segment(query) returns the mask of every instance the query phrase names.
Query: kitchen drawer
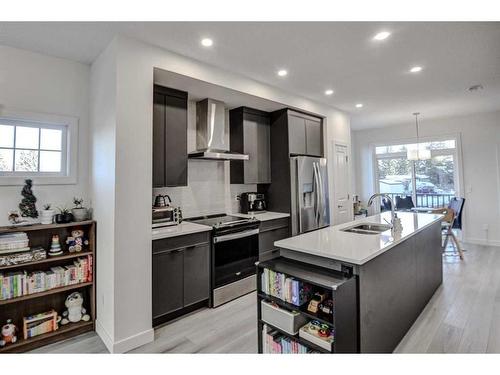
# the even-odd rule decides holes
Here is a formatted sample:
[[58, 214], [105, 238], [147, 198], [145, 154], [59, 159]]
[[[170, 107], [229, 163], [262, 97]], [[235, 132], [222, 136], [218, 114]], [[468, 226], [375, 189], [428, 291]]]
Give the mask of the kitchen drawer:
[[262, 253], [270, 251], [276, 248], [274, 245], [274, 242], [283, 239], [290, 237], [289, 233], [289, 229], [287, 225], [287, 227], [271, 230], [259, 233], [259, 253]]
[[265, 221], [261, 221], [259, 229], [261, 233], [262, 232], [279, 228], [288, 227], [290, 218], [289, 217], [285, 217], [283, 218]]
[[206, 244], [210, 243], [210, 231], [184, 235], [161, 239], [153, 240], [152, 247], [153, 254], [171, 250], [193, 246], [197, 245]]
[[280, 329], [286, 332], [291, 335], [294, 335], [298, 333], [300, 328], [307, 323], [307, 319], [302, 315], [298, 312], [292, 312], [273, 305], [267, 301], [261, 300], [261, 316], [262, 320], [270, 324], [275, 327]]

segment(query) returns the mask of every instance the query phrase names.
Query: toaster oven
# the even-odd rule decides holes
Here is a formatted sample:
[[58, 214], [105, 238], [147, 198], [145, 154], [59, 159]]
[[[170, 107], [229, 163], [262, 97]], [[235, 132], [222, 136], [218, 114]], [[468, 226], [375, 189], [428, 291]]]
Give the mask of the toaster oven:
[[175, 225], [179, 224], [182, 220], [182, 215], [181, 211], [179, 207], [168, 206], [166, 207], [153, 207], [152, 212], [152, 227], [154, 228]]

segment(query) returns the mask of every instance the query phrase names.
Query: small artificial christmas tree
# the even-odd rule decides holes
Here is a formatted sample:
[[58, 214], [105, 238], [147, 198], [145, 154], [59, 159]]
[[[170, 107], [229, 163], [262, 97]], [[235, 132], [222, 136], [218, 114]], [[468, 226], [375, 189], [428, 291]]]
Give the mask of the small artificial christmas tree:
[[19, 209], [21, 210], [21, 216], [24, 217], [38, 218], [38, 212], [35, 204], [37, 200], [32, 191], [32, 179], [25, 179], [25, 185], [22, 190], [21, 195], [24, 197], [19, 205]]

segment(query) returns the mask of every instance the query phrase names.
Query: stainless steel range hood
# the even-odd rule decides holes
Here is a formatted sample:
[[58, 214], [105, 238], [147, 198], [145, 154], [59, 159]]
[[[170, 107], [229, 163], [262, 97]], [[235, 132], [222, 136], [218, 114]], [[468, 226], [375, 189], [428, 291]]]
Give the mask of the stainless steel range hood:
[[189, 158], [213, 160], [248, 160], [250, 156], [242, 154], [230, 152], [229, 129], [229, 125], [225, 120], [225, 106], [223, 102], [208, 98], [196, 103], [196, 129], [197, 151], [189, 153]]

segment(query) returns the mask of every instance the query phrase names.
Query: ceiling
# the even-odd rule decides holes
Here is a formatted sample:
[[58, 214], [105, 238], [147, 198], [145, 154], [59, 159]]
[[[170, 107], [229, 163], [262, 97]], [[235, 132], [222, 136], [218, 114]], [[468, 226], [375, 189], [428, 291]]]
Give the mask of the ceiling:
[[[412, 112], [421, 111], [421, 121], [432, 118], [500, 110], [500, 23], [446, 23], [418, 22], [411, 23], [335, 22], [243, 22], [166, 22], [38, 23], [0, 22], [0, 44], [30, 50], [86, 63], [92, 62], [116, 34], [123, 34], [228, 70], [340, 109], [350, 114], [352, 129], [359, 129], [388, 126], [413, 121]], [[371, 38], [382, 29], [393, 33], [386, 40], [377, 42]], [[209, 48], [201, 47], [200, 40], [203, 36], [214, 39], [214, 45]], [[466, 89], [475, 84], [482, 84], [483, 90], [471, 93]], [[416, 74], [409, 73], [409, 68], [415, 65], [423, 66], [423, 71]], [[276, 71], [283, 68], [289, 71], [287, 77], [277, 77]], [[330, 96], [325, 96], [324, 91], [331, 88], [336, 92]], [[355, 109], [355, 103], [363, 103], [363, 108]]]

